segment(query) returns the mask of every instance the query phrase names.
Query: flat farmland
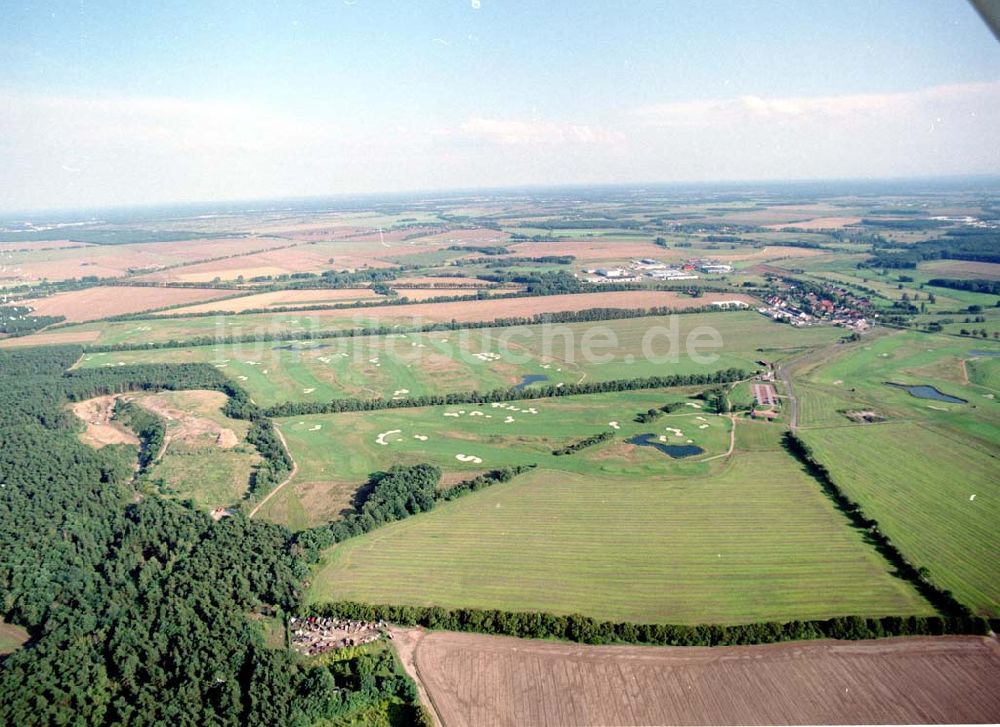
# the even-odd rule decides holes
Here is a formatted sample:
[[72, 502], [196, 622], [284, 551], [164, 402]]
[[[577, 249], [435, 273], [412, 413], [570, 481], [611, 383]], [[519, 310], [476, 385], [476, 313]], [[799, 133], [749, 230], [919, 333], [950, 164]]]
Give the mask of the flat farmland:
[[[99, 324], [92, 323], [60, 329], [58, 333], [68, 336], [84, 331], [99, 331], [96, 342], [111, 344], [123, 343], [142, 344], [152, 341], [183, 340], [198, 336], [231, 336], [265, 334], [269, 336], [310, 331], [384, 325], [410, 326], [453, 321], [476, 322], [508, 317], [527, 317], [544, 313], [573, 312], [596, 308], [646, 308], [665, 306], [677, 309], [705, 306], [716, 300], [743, 300], [753, 305], [755, 299], [739, 294], [708, 293], [697, 299], [667, 291], [639, 290], [525, 297], [496, 300], [474, 300], [443, 303], [373, 306], [292, 313], [273, 313], [183, 318], [155, 318]], [[33, 336], [20, 338], [20, 345], [33, 345]]]
[[[232, 237], [163, 242], [135, 243], [108, 245], [87, 245], [82, 249], [68, 245], [60, 249], [42, 249], [55, 247], [50, 244], [36, 243], [37, 249], [0, 253], [0, 278], [6, 278], [9, 283], [36, 282], [43, 279], [55, 281], [87, 276], [116, 277], [127, 275], [130, 270], [192, 264], [205, 259], [230, 255], [241, 255], [247, 252], [288, 245], [289, 241], [276, 238], [260, 237]], [[31, 247], [23, 243], [16, 243], [25, 248]], [[160, 277], [173, 279], [163, 273]]]
[[146, 287], [141, 286], [102, 286], [56, 294], [48, 297], [26, 300], [22, 303], [32, 307], [36, 315], [65, 316], [68, 322], [83, 322], [110, 316], [134, 313], [157, 308], [216, 299], [232, 295], [232, 291], [213, 289]]
[[[880, 424], [804, 430], [800, 433], [820, 461], [828, 467], [835, 482], [850, 494], [915, 565], [929, 568], [931, 581], [953, 592], [958, 599], [979, 613], [993, 617], [1000, 615], [1000, 532], [996, 526], [1000, 519], [1000, 467], [996, 447], [974, 446], [950, 430], [906, 422], [888, 422]], [[993, 429], [993, 443], [1000, 437], [1000, 429]]]
[[698, 725], [780, 724], [991, 723], [1000, 720], [1000, 697], [994, 686], [1000, 678], [1000, 654], [994, 641], [976, 637], [906, 638], [856, 642], [819, 642], [719, 648], [586, 646], [471, 634], [395, 630], [394, 639], [397, 650], [425, 689], [441, 722], [452, 727], [536, 725], [540, 726], [685, 724]]
[[920, 263], [919, 270], [929, 274], [933, 277], [968, 279], [1000, 280], [1000, 264], [994, 263], [951, 260], [937, 260]]
[[890, 575], [888, 566], [847, 522], [793, 459], [780, 449], [745, 449], [738, 441], [737, 452], [709, 476], [673, 474], [666, 464], [659, 476], [619, 477], [539, 469], [512, 481], [438, 506], [434, 511], [396, 522], [327, 550], [315, 574], [308, 598], [313, 602], [348, 599], [369, 602], [578, 613], [604, 619], [643, 622], [698, 623], [821, 618], [858, 613], [873, 615], [932, 612], [908, 584]]
[[319, 272], [330, 269], [341, 270], [348, 269], [389, 267], [393, 258], [423, 250], [436, 250], [446, 245], [444, 241], [418, 237], [408, 241], [398, 239], [402, 234], [384, 234], [380, 237], [377, 230], [373, 236], [355, 237], [297, 243], [285, 239], [283, 247], [241, 256], [190, 265], [147, 275], [143, 279], [168, 282], [204, 282], [218, 277], [224, 280], [233, 280], [240, 276], [247, 278], [265, 275], [291, 274], [298, 272]]
[[[264, 342], [87, 354], [81, 364], [88, 367], [145, 362], [200, 362], [213, 364], [248, 390], [258, 404], [268, 405], [284, 401], [324, 401], [348, 396], [370, 398], [504, 388], [530, 380], [557, 384], [674, 374], [699, 373], [733, 367], [753, 371], [760, 356], [776, 360], [810, 346], [835, 341], [842, 331], [831, 327], [796, 328], [779, 325], [753, 312], [717, 312], [567, 324], [457, 330], [375, 336], [331, 338], [296, 343]], [[707, 341], [698, 333], [707, 329], [717, 332], [722, 344], [718, 349], [703, 346], [689, 352], [686, 340]], [[709, 354], [715, 358], [701, 364], [699, 354]], [[135, 322], [131, 325], [143, 328], [148, 322]], [[676, 340], [676, 358], [669, 354]]]
[[[310, 289], [282, 290], [259, 293], [229, 299], [218, 303], [194, 305], [169, 311], [170, 315], [189, 314], [199, 314], [218, 311], [233, 313], [239, 313], [247, 310], [272, 308], [276, 310], [286, 307], [336, 304], [355, 302], [383, 301], [387, 299], [370, 288], [346, 288], [344, 289]], [[398, 289], [399, 296], [417, 300], [451, 294], [442, 290], [418, 289]], [[454, 295], [463, 295], [462, 291], [456, 291]], [[475, 291], [468, 291], [468, 295], [473, 295]]]

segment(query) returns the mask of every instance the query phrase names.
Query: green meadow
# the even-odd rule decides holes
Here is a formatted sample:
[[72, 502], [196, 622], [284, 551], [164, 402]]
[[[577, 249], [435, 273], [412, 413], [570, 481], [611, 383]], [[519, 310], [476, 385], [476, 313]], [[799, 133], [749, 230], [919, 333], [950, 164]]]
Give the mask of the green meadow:
[[672, 466], [665, 458], [644, 463], [642, 476], [572, 467], [550, 469], [550, 463], [510, 482], [440, 505], [436, 510], [387, 526], [329, 549], [313, 578], [309, 599], [315, 602], [335, 599], [576, 613], [613, 620], [689, 623], [819, 618], [858, 613], [872, 615], [932, 612], [909, 585], [891, 575], [885, 562], [833, 506], [810, 477], [778, 446], [778, 427], [754, 422], [739, 422], [737, 454], [712, 470]]

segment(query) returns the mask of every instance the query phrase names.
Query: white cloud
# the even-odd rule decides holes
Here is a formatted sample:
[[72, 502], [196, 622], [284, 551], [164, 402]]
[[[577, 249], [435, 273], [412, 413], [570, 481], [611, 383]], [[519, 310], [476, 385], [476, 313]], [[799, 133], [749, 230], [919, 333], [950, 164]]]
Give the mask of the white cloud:
[[619, 132], [610, 132], [587, 125], [541, 121], [529, 121], [480, 118], [472, 118], [462, 124], [459, 130], [463, 136], [495, 143], [514, 145], [531, 144], [584, 144], [613, 143], [624, 139], [623, 134]]
[[633, 110], [632, 115], [640, 124], [663, 127], [682, 126], [715, 127], [745, 123], [825, 122], [843, 123], [852, 119], [897, 118], [901, 114], [910, 114], [921, 119], [930, 112], [974, 111], [977, 107], [1000, 112], [1000, 82], [930, 87], [910, 92], [824, 96], [763, 98], [751, 95], [722, 99], [704, 99], [648, 105]]

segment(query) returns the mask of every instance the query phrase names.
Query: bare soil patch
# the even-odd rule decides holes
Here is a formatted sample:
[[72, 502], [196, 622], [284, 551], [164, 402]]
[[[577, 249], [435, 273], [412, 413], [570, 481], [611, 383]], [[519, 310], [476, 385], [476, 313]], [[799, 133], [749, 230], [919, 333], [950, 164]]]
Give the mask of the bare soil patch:
[[232, 291], [212, 289], [106, 286], [55, 294], [49, 297], [26, 300], [25, 304], [31, 306], [37, 315], [62, 315], [70, 322], [80, 322], [94, 320], [110, 316], [133, 313], [169, 306], [213, 299], [231, 295]]
[[201, 414], [218, 412], [225, 402], [225, 393], [210, 391], [186, 391], [172, 393], [176, 396], [183, 395], [185, 408], [180, 408], [168, 399], [168, 394], [143, 396], [137, 399], [136, 403], [166, 420], [169, 444], [181, 443], [203, 446], [207, 444], [230, 450], [240, 442], [234, 431]]
[[979, 637], [902, 638], [855, 642], [826, 641], [720, 648], [591, 646], [458, 633], [395, 629], [394, 640], [408, 670], [415, 674], [443, 725], [493, 725], [808, 724], [994, 722], [1000, 720], [1000, 650], [995, 640]]
[[78, 436], [83, 443], [95, 448], [99, 448], [112, 444], [128, 444], [139, 445], [139, 440], [131, 431], [111, 419], [118, 396], [107, 395], [73, 403], [70, 408], [76, 416], [86, 424], [86, 430]]

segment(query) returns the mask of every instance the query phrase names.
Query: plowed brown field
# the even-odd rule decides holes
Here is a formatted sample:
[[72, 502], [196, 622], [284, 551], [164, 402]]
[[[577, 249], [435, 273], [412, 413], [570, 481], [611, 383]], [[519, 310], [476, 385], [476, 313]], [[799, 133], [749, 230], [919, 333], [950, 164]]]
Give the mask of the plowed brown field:
[[593, 646], [411, 629], [393, 633], [397, 648], [410, 673], [415, 674], [444, 726], [528, 725], [813, 724], [989, 722], [1000, 721], [1000, 647], [995, 640], [977, 637], [902, 638], [859, 642], [802, 642], [749, 647], [718, 648]]

